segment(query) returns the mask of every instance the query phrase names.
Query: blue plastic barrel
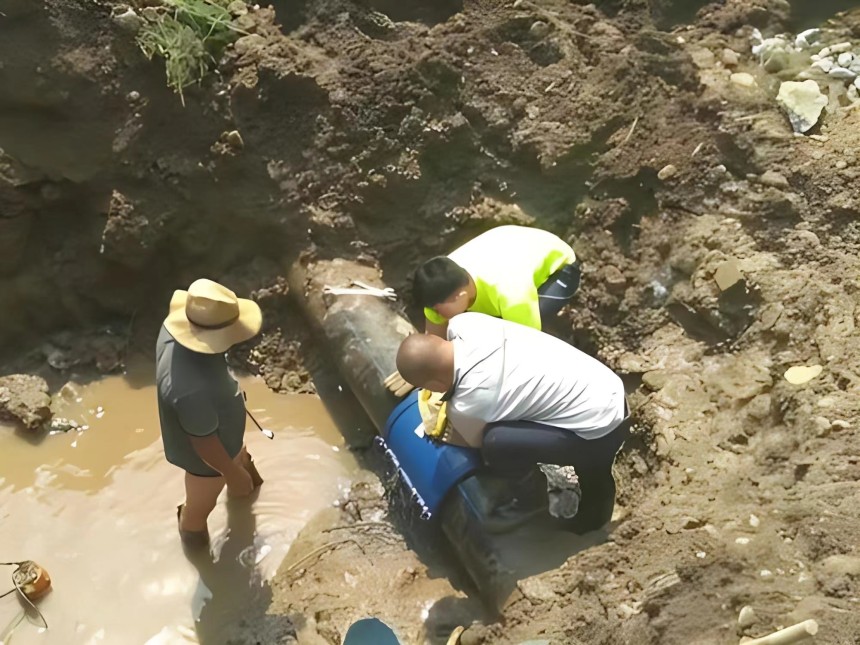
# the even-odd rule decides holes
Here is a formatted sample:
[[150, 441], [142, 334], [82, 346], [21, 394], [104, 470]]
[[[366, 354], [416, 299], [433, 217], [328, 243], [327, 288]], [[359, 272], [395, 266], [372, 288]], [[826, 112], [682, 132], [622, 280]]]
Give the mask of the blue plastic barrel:
[[475, 473], [482, 465], [481, 453], [474, 449], [455, 446], [431, 440], [424, 435], [423, 425], [418, 406], [418, 390], [414, 390], [394, 410], [389, 417], [382, 436], [377, 439], [398, 471], [402, 482], [408, 489], [414, 502], [419, 506], [422, 519], [429, 519], [437, 512], [447, 493], [461, 481]]

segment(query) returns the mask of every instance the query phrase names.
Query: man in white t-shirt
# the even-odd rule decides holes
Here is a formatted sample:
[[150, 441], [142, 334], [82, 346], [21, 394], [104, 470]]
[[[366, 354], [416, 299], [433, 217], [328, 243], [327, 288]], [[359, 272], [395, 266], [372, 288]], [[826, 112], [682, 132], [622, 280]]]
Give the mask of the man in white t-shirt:
[[[403, 341], [397, 356], [397, 368], [407, 383], [433, 391], [446, 393], [448, 419], [454, 428], [454, 442], [481, 449], [485, 462], [493, 468], [514, 472], [538, 464], [547, 476], [551, 514], [567, 518], [575, 512], [572, 528], [579, 533], [599, 528], [611, 519], [616, 487], [611, 472], [613, 461], [629, 431], [623, 384], [620, 378], [603, 364], [560, 339], [522, 325], [477, 313], [463, 313], [450, 320], [446, 340], [432, 335], [412, 335]], [[563, 493], [565, 477], [575, 485], [566, 466], [574, 466], [582, 496], [578, 511], [566, 512], [564, 500], [553, 500], [553, 493]]]

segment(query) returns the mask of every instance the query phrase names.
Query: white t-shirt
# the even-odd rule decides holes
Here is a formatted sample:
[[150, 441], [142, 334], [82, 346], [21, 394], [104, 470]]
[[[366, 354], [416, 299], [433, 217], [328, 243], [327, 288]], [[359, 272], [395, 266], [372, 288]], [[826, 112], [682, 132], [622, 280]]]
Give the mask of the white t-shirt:
[[586, 439], [597, 439], [611, 432], [623, 420], [625, 412], [624, 388], [621, 379], [603, 364], [560, 339], [523, 325], [477, 313], [467, 312], [454, 317], [449, 323], [447, 335], [454, 347], [454, 390], [447, 407], [448, 419], [468, 445], [480, 446], [485, 425], [496, 421], [531, 421], [570, 430]]

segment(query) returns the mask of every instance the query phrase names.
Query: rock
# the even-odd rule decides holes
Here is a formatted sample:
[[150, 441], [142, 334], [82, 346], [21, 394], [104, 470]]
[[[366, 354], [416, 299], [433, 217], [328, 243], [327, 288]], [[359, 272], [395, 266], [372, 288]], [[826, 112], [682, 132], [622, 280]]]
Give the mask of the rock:
[[733, 286], [743, 278], [735, 260], [728, 260], [719, 265], [714, 274], [714, 279], [718, 287], [721, 291], [725, 291]]
[[62, 417], [55, 417], [51, 420], [50, 427], [51, 432], [61, 432], [65, 433], [78, 428], [79, 424], [72, 420]]
[[823, 369], [821, 365], [814, 365], [810, 366], [794, 366], [790, 368], [785, 372], [784, 377], [788, 382], [794, 385], [802, 385], [817, 377], [822, 373]]
[[828, 436], [832, 427], [832, 423], [825, 417], [821, 416], [817, 416], [813, 418], [813, 423], [816, 429], [816, 436], [823, 437]]
[[829, 72], [834, 66], [833, 60], [828, 59], [823, 59], [815, 62], [811, 66], [811, 68], [818, 69], [825, 73]]
[[234, 21], [235, 26], [239, 29], [243, 30], [246, 32], [252, 32], [256, 29], [257, 25], [256, 20], [251, 14], [245, 14], [237, 17]]
[[833, 66], [827, 73], [830, 77], [842, 80], [854, 80], [858, 75], [853, 71], [840, 66]]
[[550, 31], [550, 27], [547, 23], [543, 21], [537, 20], [531, 25], [529, 29], [529, 33], [534, 37], [539, 39], [545, 37]]
[[736, 85], [741, 87], [748, 88], [754, 87], [756, 84], [755, 78], [751, 74], [744, 72], [740, 72], [736, 73], [733, 73], [730, 77], [731, 82]]
[[676, 175], [678, 171], [675, 165], [669, 164], [661, 169], [658, 173], [658, 178], [664, 181]]
[[616, 267], [612, 265], [606, 265], [601, 271], [601, 277], [610, 291], [617, 292], [623, 292], [626, 288], [627, 284], [627, 280], [623, 273]]
[[740, 59], [740, 55], [732, 49], [727, 48], [722, 50], [721, 56], [721, 60], [725, 66], [732, 67], [738, 65]]
[[547, 582], [537, 577], [533, 577], [518, 581], [517, 586], [526, 598], [533, 601], [551, 601], [557, 599], [557, 595]]
[[747, 413], [754, 419], [762, 420], [770, 416], [771, 412], [772, 401], [770, 395], [765, 393], [756, 396], [747, 404], [746, 409]]
[[240, 16], [244, 15], [248, 13], [248, 7], [246, 3], [242, 0], [234, 0], [227, 5], [227, 9], [232, 15], [236, 16]]
[[770, 38], [764, 39], [761, 33], [758, 29], [754, 29], [751, 36], [751, 40], [753, 44], [751, 49], [753, 54], [757, 55], [761, 64], [769, 71], [779, 71], [779, 69], [768, 69], [774, 66], [774, 61], [778, 59], [787, 58], [787, 51], [790, 46], [787, 40], [782, 36], [777, 36]]
[[752, 607], [747, 605], [741, 608], [738, 619], [738, 625], [742, 628], [750, 627], [757, 621], [757, 617]]
[[860, 556], [855, 556], [843, 554], [841, 555], [835, 555], [825, 558], [820, 564], [822, 571], [830, 576], [841, 576], [845, 575], [853, 577], [860, 577]]
[[842, 67], [846, 68], [850, 66], [854, 59], [854, 54], [851, 52], [844, 52], [839, 55], [837, 59], [837, 63]]
[[663, 388], [668, 381], [669, 375], [663, 370], [652, 370], [654, 371], [645, 372], [642, 377], [643, 379], [643, 384], [649, 389], [653, 391], [657, 391]]
[[265, 46], [266, 40], [264, 37], [258, 34], [251, 34], [240, 38], [234, 43], [234, 49], [237, 54], [244, 55], [251, 51], [259, 49]]
[[786, 189], [790, 187], [790, 185], [786, 177], [780, 173], [772, 170], [768, 170], [762, 174], [759, 180], [762, 184], [777, 188]]
[[691, 516], [688, 516], [683, 519], [682, 525], [684, 529], [688, 530], [692, 530], [702, 528], [706, 523], [705, 521]]
[[129, 268], [136, 269], [142, 268], [150, 258], [161, 236], [162, 231], [159, 223], [150, 222], [147, 216], [139, 212], [135, 204], [119, 191], [113, 191], [107, 218], [102, 234], [100, 253], [107, 258]]
[[[113, 333], [109, 330], [99, 330], [90, 332], [62, 332], [53, 336], [40, 349], [48, 364], [56, 370], [66, 370], [76, 366], [94, 365], [102, 373], [109, 373], [121, 367], [126, 348], [125, 338], [121, 335]], [[68, 390], [64, 387], [61, 394]]]
[[227, 132], [223, 135], [226, 143], [233, 148], [238, 150], [244, 148], [244, 142], [240, 133], [236, 130]]
[[802, 82], [790, 81], [783, 82], [780, 86], [777, 101], [787, 113], [793, 128], [795, 132], [805, 133], [816, 125], [824, 108], [828, 103], [827, 97], [822, 94], [818, 84], [812, 80], [806, 80]]
[[37, 376], [16, 374], [10, 376], [0, 377], [0, 418], [20, 421], [27, 430], [37, 430], [52, 417], [50, 407], [51, 399], [48, 393], [48, 386], [45, 380]]
[[834, 54], [838, 54], [844, 52], [850, 51], [852, 46], [850, 42], [844, 42], [836, 44], [823, 48], [818, 54], [821, 58], [825, 58]]
[[808, 29], [798, 34], [795, 39], [795, 47], [798, 49], [808, 49], [820, 40], [821, 29], [813, 28], [812, 29]]
[[760, 525], [760, 520], [756, 515], [752, 514], [751, 514], [749, 518], [749, 525], [753, 528], [758, 528]]
[[763, 329], [771, 329], [780, 319], [784, 310], [784, 306], [780, 303], [769, 303], [762, 308], [759, 315], [760, 322]]
[[708, 69], [714, 67], [716, 60], [714, 53], [710, 49], [704, 48], [693, 48], [689, 50], [689, 52], [694, 64], [701, 69]]
[[120, 5], [113, 10], [112, 19], [119, 27], [131, 33], [137, 33], [142, 28], [144, 20], [131, 8]]

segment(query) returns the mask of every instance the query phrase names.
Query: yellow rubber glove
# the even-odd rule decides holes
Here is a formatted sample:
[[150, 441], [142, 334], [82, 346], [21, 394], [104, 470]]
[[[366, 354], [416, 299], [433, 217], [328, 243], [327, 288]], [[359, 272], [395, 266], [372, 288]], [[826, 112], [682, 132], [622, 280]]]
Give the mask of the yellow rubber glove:
[[440, 439], [443, 435], [447, 427], [447, 414], [446, 409], [447, 403], [441, 400], [444, 395], [426, 390], [420, 390], [418, 398], [418, 405], [424, 428], [425, 434], [430, 437], [436, 439]]
[[402, 397], [414, 389], [414, 386], [405, 381], [398, 371], [395, 371], [384, 380], [384, 384], [388, 390], [398, 397]]

